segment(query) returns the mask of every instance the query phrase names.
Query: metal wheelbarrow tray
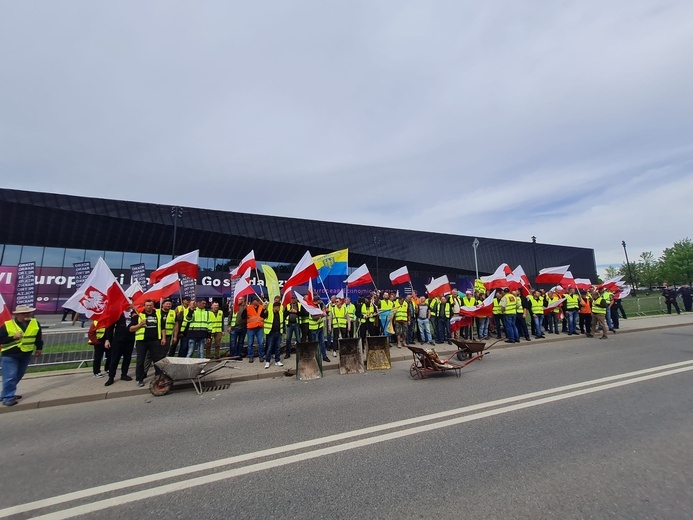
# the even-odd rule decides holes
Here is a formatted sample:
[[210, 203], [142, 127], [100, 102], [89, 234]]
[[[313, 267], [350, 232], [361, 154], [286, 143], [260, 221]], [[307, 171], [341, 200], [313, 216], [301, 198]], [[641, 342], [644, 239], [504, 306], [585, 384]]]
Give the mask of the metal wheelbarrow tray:
[[149, 388], [151, 393], [156, 396], [160, 396], [168, 394], [175, 381], [182, 381], [189, 380], [195, 389], [198, 395], [202, 394], [204, 389], [203, 382], [204, 378], [222, 368], [227, 367], [228, 359], [214, 360], [202, 358], [188, 358], [166, 357], [155, 363], [155, 366], [160, 370], [160, 374], [151, 381]]
[[458, 350], [456, 354], [458, 360], [464, 362], [465, 358], [470, 359], [476, 354], [480, 355], [479, 359], [483, 359], [484, 355], [488, 354], [488, 349], [489, 349], [501, 340], [495, 341], [486, 347], [486, 342], [460, 339], [451, 339], [451, 342], [456, 346]]
[[414, 361], [410, 367], [410, 374], [413, 379], [422, 379], [427, 375], [438, 372], [454, 371], [456, 377], [461, 377], [461, 370], [470, 363], [482, 358], [485, 354], [478, 354], [470, 359], [463, 363], [459, 363], [451, 361], [458, 353], [453, 354], [449, 359], [441, 359], [433, 349], [426, 350], [420, 347], [409, 346], [407, 348], [412, 352]]

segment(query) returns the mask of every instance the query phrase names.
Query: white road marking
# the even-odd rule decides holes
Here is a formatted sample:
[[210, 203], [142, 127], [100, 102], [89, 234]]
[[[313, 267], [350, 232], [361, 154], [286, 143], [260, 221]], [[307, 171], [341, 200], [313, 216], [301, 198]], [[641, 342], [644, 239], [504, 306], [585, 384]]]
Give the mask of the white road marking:
[[[565, 399], [688, 371], [693, 370], [693, 361], [684, 361], [535, 392], [389, 423], [246, 454], [108, 484], [11, 507], [0, 510], [0, 518], [61, 504], [71, 501], [158, 481], [306, 448], [313, 448], [320, 445], [420, 423], [533, 399], [528, 402], [504, 407], [384, 434], [324, 448], [186, 480], [91, 503], [42, 516], [37, 518], [67, 518], [150, 497], [288, 464], [420, 433]], [[560, 393], [552, 397], [540, 397]]]

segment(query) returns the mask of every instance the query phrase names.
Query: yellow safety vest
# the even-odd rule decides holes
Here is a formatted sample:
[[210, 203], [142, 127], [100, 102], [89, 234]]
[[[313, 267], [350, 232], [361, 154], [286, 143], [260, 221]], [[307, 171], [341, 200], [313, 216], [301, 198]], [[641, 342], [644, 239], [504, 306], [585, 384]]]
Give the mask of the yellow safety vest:
[[[35, 318], [31, 318], [25, 331], [21, 329], [14, 319], [8, 320], [5, 324], [8, 336], [12, 339], [7, 343], [2, 346], [2, 353], [12, 348], [17, 347], [23, 352], [33, 352], [38, 334], [40, 329], [38, 322]], [[23, 336], [19, 339], [14, 339], [13, 336], [18, 332], [22, 332]]]
[[592, 313], [594, 314], [598, 314], [605, 315], [607, 310], [607, 309], [608, 308], [600, 306], [601, 302], [607, 302], [607, 305], [608, 304], [607, 300], [601, 296], [594, 300], [594, 301], [592, 305]]
[[176, 320], [176, 312], [171, 309], [167, 313], [165, 319], [165, 330], [168, 337], [172, 337], [174, 331]]
[[209, 318], [209, 311], [206, 309], [202, 309], [196, 308], [193, 312], [192, 318], [186, 317], [186, 321], [188, 322], [188, 326], [189, 330], [196, 330], [198, 331], [203, 330], [210, 331]]
[[408, 304], [405, 300], [401, 305], [395, 308], [395, 320], [399, 322], [408, 322]]
[[[271, 332], [274, 321], [274, 312], [273, 308], [268, 310], [268, 315], [264, 322], [264, 332], [266, 335]], [[284, 332], [284, 314], [283, 309], [281, 306], [279, 309], [280, 329], [279, 331], [282, 335]]]
[[209, 325], [212, 333], [218, 333], [222, 332], [223, 328], [223, 311], [218, 310], [216, 315], [213, 311], [209, 311]]
[[341, 307], [335, 306], [332, 309], [332, 328], [347, 328], [347, 309], [343, 304]]
[[576, 294], [572, 295], [565, 295], [566, 307], [567, 310], [577, 310], [579, 307], [579, 296]]
[[543, 300], [543, 296], [536, 299], [532, 296], [527, 297], [531, 305], [531, 310], [534, 315], [543, 315], [544, 309]]
[[505, 299], [506, 303], [504, 314], [507, 315], [512, 314], [516, 314], [516, 303], [514, 295], [510, 294], [505, 294], [501, 299], [501, 300]]
[[[155, 309], [156, 320], [157, 326], [157, 339], [161, 339], [162, 335], [161, 330], [161, 314], [159, 309]], [[135, 336], [136, 341], [140, 341], [144, 340], [145, 331], [146, 327], [142, 327], [137, 330]], [[147, 316], [144, 312], [139, 314], [139, 322], [146, 322]]]
[[[363, 303], [361, 308], [361, 312], [362, 318], [364, 322], [369, 321], [367, 322], [374, 323], [375, 321], [375, 308], [373, 304], [367, 304]], [[366, 315], [371, 315], [367, 317]]]

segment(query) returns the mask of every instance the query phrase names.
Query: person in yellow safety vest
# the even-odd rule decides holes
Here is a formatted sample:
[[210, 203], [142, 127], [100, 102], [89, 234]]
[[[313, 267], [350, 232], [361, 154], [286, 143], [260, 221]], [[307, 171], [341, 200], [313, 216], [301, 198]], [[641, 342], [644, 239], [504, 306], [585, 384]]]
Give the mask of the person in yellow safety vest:
[[209, 314], [209, 325], [211, 337], [209, 342], [205, 347], [205, 357], [210, 358], [211, 356], [211, 345], [214, 344], [214, 359], [219, 359], [220, 355], [221, 342], [223, 335], [223, 322], [224, 318], [223, 311], [221, 310], [218, 302], [212, 302]]
[[164, 299], [161, 305], [161, 313], [163, 326], [166, 332], [167, 350], [167, 355], [171, 355], [171, 348], [173, 348], [175, 354], [175, 344], [177, 340], [179, 326], [176, 311], [172, 309], [172, 301], [169, 299]]
[[450, 322], [452, 315], [452, 307], [446, 296], [441, 296], [437, 308], [437, 317], [436, 342], [441, 343], [446, 342], [451, 345]]
[[614, 303], [614, 295], [609, 289], [603, 288], [602, 296], [608, 305], [608, 309], [606, 313], [606, 320], [609, 332], [615, 333], [614, 325], [613, 323], [611, 309]]
[[577, 321], [580, 304], [582, 300], [581, 296], [576, 293], [576, 289], [574, 287], [570, 287], [567, 294], [564, 296], [565, 300], [564, 304], [566, 316], [568, 323], [568, 335], [578, 335], [577, 330]]
[[429, 320], [432, 331], [432, 336], [437, 339], [438, 335], [438, 315], [440, 300], [438, 297], [429, 297], [427, 301], [428, 303], [429, 312], [430, 316]]
[[106, 328], [98, 326], [98, 320], [93, 320], [89, 328], [87, 335], [89, 344], [94, 348], [93, 369], [93, 376], [99, 378], [103, 378], [105, 374], [101, 372], [101, 363], [105, 353], [105, 359], [104, 372], [108, 372], [110, 364], [111, 354], [110, 348], [106, 349], [104, 337], [106, 330]]
[[314, 301], [315, 306], [320, 310], [320, 313], [309, 314], [309, 326], [311, 341], [319, 343], [321, 356], [324, 362], [331, 362], [327, 355], [325, 337], [325, 328], [326, 310], [322, 301], [318, 296]]
[[[206, 307], [207, 303], [204, 298], [198, 297], [196, 304], [191, 304], [188, 309], [185, 316], [185, 320], [187, 324], [185, 357], [190, 358], [197, 352], [198, 358], [203, 358], [204, 348], [210, 342], [211, 334], [211, 330], [209, 322], [209, 312]], [[184, 356], [182, 347], [179, 354], [180, 358]]]
[[[145, 371], [144, 366], [146, 356], [149, 354], [152, 362], [154, 364], [166, 356], [166, 335], [165, 328], [162, 328], [162, 321], [160, 311], [154, 308], [154, 301], [150, 299], [144, 302], [144, 311], [132, 320], [129, 330], [135, 334], [137, 356], [136, 361], [136, 376], [137, 386], [144, 386]], [[155, 372], [157, 375], [161, 372], [155, 364]]]
[[249, 364], [254, 362], [254, 354], [253, 345], [256, 339], [258, 343], [258, 355], [259, 359], [265, 358], [264, 345], [264, 321], [267, 317], [268, 313], [266, 306], [262, 304], [258, 297], [251, 297], [251, 304], [247, 306], [243, 313], [242, 318], [247, 319], [248, 357]]
[[390, 336], [390, 332], [387, 332], [387, 323], [391, 313], [394, 306], [394, 303], [391, 301], [389, 293], [384, 292], [381, 299], [379, 303], [379, 314], [382, 331], [382, 335], [386, 336]]
[[359, 332], [359, 336], [362, 341], [362, 350], [365, 349], [366, 336], [376, 336], [378, 333], [378, 327], [376, 322], [377, 316], [377, 309], [374, 303], [374, 297], [369, 297], [364, 300], [360, 307], [361, 324]]
[[407, 330], [411, 320], [409, 305], [403, 296], [399, 295], [393, 309], [394, 314], [394, 318], [393, 320], [395, 333], [397, 337], [397, 348], [402, 348], [403, 345], [408, 346], [406, 335], [407, 335]]
[[417, 314], [418, 302], [418, 297], [416, 291], [411, 291], [413, 292], [404, 299], [409, 307], [409, 315], [410, 317], [406, 335], [406, 344], [410, 345], [414, 344], [417, 333], [418, 324], [416, 318]]
[[0, 357], [0, 372], [2, 376], [2, 387], [1, 398], [4, 406], [14, 406], [23, 397], [16, 393], [17, 387], [24, 375], [30, 362], [33, 353], [37, 358], [41, 356], [44, 343], [42, 337], [42, 330], [40, 324], [32, 315], [36, 308], [18, 304], [14, 311], [14, 318], [4, 322], [0, 328], [0, 342], [2, 355]]
[[[558, 314], [561, 310], [557, 307], [546, 314], [546, 319], [547, 323], [548, 333], [552, 333], [559, 334], [558, 325]], [[547, 304], [550, 305], [557, 301], [561, 299], [553, 290], [549, 290], [546, 296]]]
[[247, 307], [245, 296], [238, 298], [236, 307], [232, 300], [229, 305], [229, 326], [228, 331], [230, 335], [229, 341], [230, 349], [228, 357], [241, 358], [246, 335], [246, 321], [242, 318], [243, 312]]
[[297, 297], [292, 293], [290, 303], [286, 304], [284, 312], [286, 333], [285, 354], [284, 359], [288, 359], [291, 357], [292, 339], [297, 343], [301, 341], [302, 307], [300, 303], [298, 303]]
[[[452, 289], [450, 296], [448, 296], [448, 301], [451, 307], [451, 312], [453, 317], [459, 315], [462, 304], [462, 298], [459, 294], [459, 291], [456, 289]], [[454, 339], [458, 339], [459, 335], [458, 328], [451, 334]]]
[[190, 298], [183, 296], [181, 304], [177, 306], [175, 310], [176, 314], [176, 319], [178, 323], [178, 331], [176, 340], [171, 342], [168, 355], [173, 356], [175, 355], [176, 347], [180, 344], [179, 355], [181, 357], [185, 357], [185, 352], [187, 352], [187, 343], [186, 339], [187, 329], [189, 322], [184, 318], [190, 306]]
[[599, 293], [596, 288], [592, 288], [591, 294], [592, 304], [592, 322], [591, 324], [592, 334], [587, 334], [587, 337], [593, 337], [593, 333], [597, 331], [597, 324], [601, 327], [602, 336], [599, 339], [607, 339], [608, 337], [606, 332], [607, 330], [606, 315], [608, 310], [609, 304], [602, 294]]
[[529, 331], [527, 325], [527, 309], [525, 305], [525, 301], [520, 294], [520, 289], [514, 289], [512, 292], [516, 299], [516, 325], [518, 333], [518, 337], [524, 337], [526, 341], [531, 341]]
[[339, 338], [348, 338], [350, 333], [352, 324], [350, 315], [343, 299], [336, 299], [336, 303], [332, 307], [330, 317], [328, 321], [328, 332], [331, 336], [331, 341], [333, 353], [333, 357], [337, 357], [338, 342]]
[[345, 306], [347, 309], [351, 323], [350, 336], [348, 337], [355, 338], [358, 331], [358, 322], [356, 318], [356, 306], [352, 303], [350, 298], [346, 297], [344, 301]]
[[503, 310], [500, 303], [503, 296], [502, 290], [497, 290], [493, 302], [493, 309], [494, 327], [497, 335], [497, 339], [501, 339], [502, 335]]
[[532, 314], [532, 318], [534, 323], [535, 333], [535, 338], [540, 339], [545, 337], [543, 328], [544, 314], [544, 308], [546, 305], [546, 300], [539, 290], [535, 290], [532, 294], [527, 296], [527, 300], [529, 303]]
[[516, 324], [517, 299], [506, 286], [503, 290], [503, 295], [500, 301], [500, 305], [502, 309], [504, 323], [506, 334], [506, 343], [514, 343], [519, 342], [519, 335]]
[[265, 369], [270, 368], [270, 361], [274, 355], [274, 366], [282, 367], [280, 351], [282, 338], [284, 333], [284, 310], [280, 301], [274, 301], [271, 309], [268, 313], [264, 323], [264, 331], [266, 342]]
[[[467, 289], [464, 296], [460, 299], [460, 306], [473, 307], [477, 305], [477, 300], [474, 296], [472, 289]], [[473, 340], [473, 326], [466, 326], [461, 329], [462, 336], [464, 339]], [[478, 319], [477, 320], [477, 336], [479, 336]]]

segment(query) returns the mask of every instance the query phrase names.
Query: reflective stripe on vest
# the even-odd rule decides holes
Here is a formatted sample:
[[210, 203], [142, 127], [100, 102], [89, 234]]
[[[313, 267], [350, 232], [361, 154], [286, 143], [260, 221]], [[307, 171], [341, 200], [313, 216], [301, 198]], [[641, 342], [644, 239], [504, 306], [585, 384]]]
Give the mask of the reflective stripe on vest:
[[565, 295], [566, 300], [566, 309], [569, 310], [577, 310], [579, 306], [579, 299], [578, 295], [574, 294], [576, 295]]
[[363, 303], [361, 309], [362, 320], [374, 323], [375, 319], [375, 308], [373, 304], [368, 304]]
[[222, 332], [223, 328], [223, 312], [220, 310], [218, 310], [216, 316], [213, 311], [209, 311], [209, 322], [210, 328], [212, 333], [217, 333]]
[[[34, 349], [39, 330], [38, 322], [35, 318], [31, 318], [25, 331], [21, 329], [14, 319], [8, 320], [5, 324], [8, 336], [13, 339], [2, 346], [2, 353], [12, 348], [17, 347], [23, 352], [32, 352]], [[13, 337], [17, 332], [21, 332], [23, 336], [19, 339], [14, 339]]]
[[252, 304], [246, 308], [247, 314], [247, 328], [252, 329], [264, 327], [264, 320], [261, 316], [262, 310], [263, 312], [263, 307], [259, 306], [256, 308]]
[[528, 296], [528, 300], [531, 305], [531, 310], [534, 315], [543, 315], [544, 309], [543, 300], [543, 296], [536, 299], [532, 296]]
[[355, 321], [356, 317], [355, 312], [355, 305], [352, 303], [349, 304], [345, 306], [352, 322]]
[[[274, 310], [270, 310], [272, 311], [268, 311], [268, 315], [264, 322], [264, 332], [266, 335], [270, 333], [274, 322]], [[279, 319], [280, 323], [279, 327], [279, 331], [282, 335], [284, 332], [284, 314], [283, 309], [281, 306], [278, 312], [279, 312]]]
[[176, 313], [172, 310], [168, 310], [165, 319], [165, 328], [167, 336], [172, 336], [174, 330], [176, 319]]
[[506, 303], [504, 314], [508, 315], [511, 314], [516, 314], [516, 300], [513, 294], [505, 294], [501, 300], [505, 299]]
[[209, 321], [209, 311], [205, 309], [194, 308], [192, 319], [187, 318], [188, 324], [188, 329], [192, 331], [193, 330], [199, 331], [203, 330], [208, 331], [210, 330]]
[[96, 338], [99, 339], [103, 338], [105, 334], [106, 328], [97, 328], [98, 320], [94, 320], [95, 332]]
[[324, 318], [322, 315], [320, 318], [316, 319], [312, 317], [308, 317], [309, 329], [311, 331], [316, 331], [322, 329], [324, 326]]
[[405, 300], [400, 306], [395, 308], [395, 320], [400, 322], [404, 322], [408, 321], [408, 304]]
[[[154, 313], [156, 317], [157, 329], [157, 339], [161, 339], [162, 336], [161, 331], [161, 317], [160, 310], [155, 309]], [[136, 341], [140, 341], [144, 340], [146, 326], [141, 328], [137, 329], [135, 336]], [[139, 323], [146, 322], [148, 316], [144, 313], [139, 313]]]
[[607, 310], [607, 308], [599, 306], [602, 301], [607, 302], [605, 301], [607, 300], [602, 297], [598, 297], [600, 298], [595, 299], [592, 306], [592, 313], [595, 314], [600, 314], [605, 315]]

